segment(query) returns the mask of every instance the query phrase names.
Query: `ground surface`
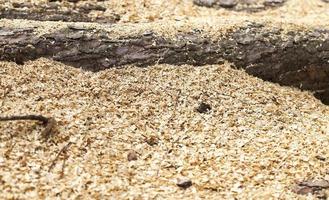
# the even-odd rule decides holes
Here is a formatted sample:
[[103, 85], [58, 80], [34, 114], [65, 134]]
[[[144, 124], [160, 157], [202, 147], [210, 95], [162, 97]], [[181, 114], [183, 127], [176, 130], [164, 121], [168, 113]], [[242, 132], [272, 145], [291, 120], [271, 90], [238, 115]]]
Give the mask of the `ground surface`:
[[[55, 134], [47, 143], [39, 138], [44, 126], [35, 122], [0, 122], [0, 199], [52, 198], [167, 199], [225, 199], [305, 199], [326, 198], [328, 191], [321, 190], [329, 187], [324, 184], [302, 185], [301, 181], [318, 180], [329, 181], [328, 163], [329, 159], [329, 107], [323, 104], [308, 91], [302, 91], [296, 87], [286, 87], [251, 76], [243, 70], [233, 69], [229, 63], [199, 66], [185, 65], [152, 64], [143, 68], [137, 67], [133, 64], [95, 72], [87, 71], [47, 59], [42, 58], [20, 64], [4, 61], [0, 61], [0, 116], [28, 114], [39, 114], [55, 118], [57, 122]], [[298, 30], [328, 28], [329, 7], [324, 1], [288, 0], [281, 6], [249, 11], [195, 6], [192, 1], [154, 1], [110, 1], [98, 2], [86, 1], [75, 4], [64, 1], [54, 3], [64, 10], [76, 5], [79, 9], [89, 2], [107, 8], [89, 12], [87, 20], [100, 23], [77, 25], [95, 29], [110, 30], [107, 37], [119, 39], [123, 36], [133, 36], [151, 30], [168, 38], [180, 33], [203, 27], [210, 38], [220, 38], [230, 27], [252, 21], [269, 23], [276, 27], [294, 27]], [[4, 19], [0, 21], [0, 36], [8, 34], [7, 27], [36, 27], [39, 36], [69, 25], [65, 22], [45, 22]], [[177, 180], [183, 177], [192, 181], [192, 186], [185, 189], [177, 186]], [[20, 6], [13, 1], [4, 1], [1, 9], [16, 7], [23, 17]], [[210, 112], [200, 112], [201, 103], [210, 104]], [[42, 3], [31, 1], [30, 9], [39, 9]], [[114, 19], [108, 25], [105, 19]], [[97, 20], [96, 13], [100, 15], [101, 20]]]
[[[2, 99], [1, 113], [8, 115], [26, 113], [38, 113], [55, 117], [59, 122], [59, 132], [52, 142], [44, 143], [38, 139], [42, 128], [34, 123], [14, 122], [1, 124], [1, 194], [2, 198], [49, 197], [100, 197], [173, 198], [258, 197], [263, 198], [272, 197], [291, 198], [297, 196], [290, 191], [296, 180], [325, 177], [327, 172], [326, 161], [318, 160], [317, 155], [328, 159], [328, 123], [329, 109], [308, 93], [268, 83], [226, 66], [210, 66], [200, 67], [184, 66], [180, 67], [161, 65], [144, 69], [131, 67], [126, 69], [109, 70], [97, 73], [85, 72], [45, 60], [41, 60], [21, 66], [8, 63], [1, 63], [1, 92], [6, 94]], [[177, 178], [187, 175], [195, 184], [187, 190], [179, 189], [175, 184]], [[212, 106], [212, 111], [207, 114], [198, 113], [194, 110], [202, 100]], [[49, 169], [57, 154], [69, 141], [74, 142], [60, 158], [53, 169]], [[126, 155], [132, 150], [137, 152], [138, 160], [129, 162]], [[146, 140], [152, 136], [157, 138], [157, 145], [149, 145]]]

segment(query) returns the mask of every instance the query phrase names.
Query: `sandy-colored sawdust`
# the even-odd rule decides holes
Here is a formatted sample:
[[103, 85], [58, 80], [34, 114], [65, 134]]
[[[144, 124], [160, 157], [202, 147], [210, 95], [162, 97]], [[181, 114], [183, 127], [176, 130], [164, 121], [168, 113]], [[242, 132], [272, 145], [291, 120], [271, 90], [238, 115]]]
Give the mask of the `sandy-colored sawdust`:
[[320, 0], [288, 0], [282, 7], [264, 10], [264, 11], [254, 13], [246, 12], [237, 12], [223, 8], [219, 9], [214, 8], [200, 7], [193, 4], [193, 0], [169, 0], [165, 1], [153, 0], [124, 0], [122, 1], [109, 1], [106, 5], [108, 13], [117, 12], [121, 17], [120, 22], [150, 22], [160, 20], [180, 20], [204, 17], [215, 17], [224, 18], [233, 16], [238, 19], [253, 16], [263, 18], [275, 18], [283, 20], [292, 19], [296, 21], [303, 20], [303, 18], [307, 17], [315, 23], [320, 23], [324, 21], [323, 17], [329, 17], [329, 5]]
[[304, 18], [309, 20], [295, 20], [289, 19], [283, 20], [275, 18], [262, 18], [249, 16], [245, 18], [236, 18], [232, 16], [224, 18], [211, 18], [213, 17], [196, 18], [188, 20], [176, 21], [161, 21], [146, 23], [140, 23], [134, 24], [130, 23], [124, 24], [106, 25], [97, 23], [71, 22], [44, 22], [16, 19], [18, 20], [12, 20], [4, 19], [0, 20], [0, 27], [11, 29], [13, 28], [22, 29], [30, 29], [37, 33], [39, 37], [47, 36], [47, 34], [53, 33], [69, 27], [78, 27], [87, 30], [94, 30], [92, 34], [107, 33], [112, 40], [133, 37], [138, 37], [144, 34], [151, 33], [169, 39], [179, 40], [179, 35], [186, 33], [195, 33], [200, 37], [210, 38], [214, 40], [222, 39], [227, 33], [254, 23], [260, 24], [270, 31], [274, 29], [282, 29], [282, 37], [286, 37], [287, 33], [293, 31], [308, 32], [306, 31], [317, 29], [324, 29], [329, 28], [329, 16], [320, 23], [314, 23], [310, 18]]
[[[278, 8], [269, 9], [259, 12], [254, 13], [246, 12], [236, 12], [228, 9], [220, 8], [213, 8], [201, 7], [193, 4], [193, 0], [107, 0], [103, 1], [91, 0], [83, 0], [74, 4], [67, 1], [59, 1], [55, 2], [63, 11], [88, 4], [95, 5], [99, 5], [106, 9], [105, 12], [93, 11], [87, 15], [91, 17], [104, 16], [112, 16], [114, 13], [120, 17], [119, 23], [135, 22], [152, 22], [160, 20], [180, 20], [203, 17], [221, 17], [234, 16], [237, 18], [242, 18], [250, 16], [265, 17], [284, 19], [289, 18], [294, 19], [297, 21], [302, 19], [307, 16], [312, 16], [312, 19], [315, 23], [323, 21], [323, 17], [329, 17], [329, 5], [320, 0], [289, 0], [282, 6]], [[7, 8], [12, 8], [14, 3], [29, 3], [33, 5], [37, 8], [49, 2], [49, 0], [13, 0], [9, 1], [5, 0], [0, 0], [1, 6]]]
[[[127, 67], [120, 69], [111, 69], [97, 73], [87, 72], [48, 60], [40, 59], [21, 66], [6, 62], [0, 62], [0, 115], [42, 114], [56, 119], [58, 123], [56, 136], [46, 143], [39, 138], [44, 126], [35, 122], [0, 122], [0, 199], [74, 198], [141, 199], [155, 198], [162, 199], [219, 199], [223, 198], [284, 199], [307, 198], [307, 196], [299, 196], [291, 191], [295, 181], [310, 179], [329, 179], [328, 163], [329, 159], [329, 108], [323, 105], [309, 93], [271, 83], [249, 76], [245, 72], [231, 69], [228, 64], [198, 67], [161, 65], [145, 68]], [[107, 30], [112, 38], [133, 35], [149, 31], [169, 37], [175, 37], [178, 33], [200, 28], [206, 36], [219, 37], [228, 30], [249, 22], [265, 22], [289, 30], [295, 28], [327, 28], [329, 24], [329, 5], [319, 0], [290, 0], [282, 7], [255, 13], [239, 12], [194, 6], [191, 0], [124, 0], [103, 2], [107, 9], [103, 15], [120, 14], [119, 24], [74, 23], [89, 28]], [[36, 27], [41, 35], [64, 27], [73, 23], [27, 21], [23, 20], [0, 20], [0, 27]], [[193, 186], [185, 190], [176, 185], [177, 178], [184, 176], [193, 182]], [[201, 101], [211, 105], [213, 111], [203, 114], [195, 110]], [[128, 162], [127, 155], [134, 150], [137, 154], [137, 160]], [[36, 5], [45, 1], [30, 0]], [[150, 138], [158, 144], [150, 145]], [[65, 146], [68, 150], [58, 154]]]
[[[40, 35], [50, 33], [65, 28], [69, 25], [73, 25], [90, 29], [107, 31], [110, 38], [122, 38], [152, 32], [160, 36], [171, 38], [176, 38], [180, 33], [192, 32], [195, 30], [201, 30], [201, 35], [215, 39], [222, 37], [227, 31], [244, 26], [248, 23], [258, 23], [265, 24], [269, 27], [282, 28], [288, 32], [293, 29], [321, 29], [329, 27], [329, 3], [325, 3], [320, 0], [289, 0], [281, 7], [270, 9], [255, 13], [245, 12], [238, 12], [222, 8], [220, 9], [202, 7], [194, 5], [192, 0], [169, 0], [165, 1], [159, 0], [123, 0], [119, 1], [107, 1], [101, 2], [101, 5], [107, 9], [102, 15], [117, 13], [121, 19], [117, 24], [98, 23], [68, 22], [45, 22], [25, 20], [14, 20], [0, 19], [0, 27], [31, 28]], [[37, 7], [45, 3], [45, 0], [40, 1], [28, 0]], [[93, 0], [79, 2], [76, 4], [92, 4], [97, 2]], [[72, 7], [71, 3], [64, 1], [60, 4], [64, 8], [69, 5]], [[9, 7], [13, 2], [5, 2], [2, 6]], [[15, 0], [15, 2], [25, 2], [20, 0]]]
[[[55, 198], [76, 198], [141, 199], [156, 198], [160, 199], [197, 198], [215, 199], [236, 197], [240, 199], [253, 198], [269, 199], [270, 197], [283, 199], [304, 198], [290, 191], [295, 181], [311, 178], [323, 178], [328, 179], [329, 109], [309, 93], [263, 81], [248, 75], [244, 72], [232, 69], [227, 64], [200, 67], [160, 65], [147, 68], [128, 67], [121, 69], [111, 69], [96, 73], [87, 72], [44, 59], [41, 59], [21, 66], [6, 62], [0, 62], [0, 115], [27, 114], [39, 114], [55, 117], [58, 122], [58, 133], [52, 140], [46, 143], [40, 140], [40, 133], [44, 127], [36, 122], [0, 122], [0, 199]], [[183, 176], [190, 178], [194, 185], [184, 191], [176, 185], [176, 179]], [[199, 113], [195, 109], [201, 102], [209, 103], [212, 108], [210, 113]], [[136, 161], [128, 161], [127, 154], [134, 150], [138, 156]], [[72, 142], [56, 161], [57, 153], [70, 142]], [[158, 144], [148, 144], [150, 137]], [[325, 161], [317, 159], [317, 155], [323, 157]], [[49, 167], [55, 162], [54, 168]]]
[[[69, 25], [73, 25], [90, 29], [107, 31], [110, 38], [121, 38], [138, 35], [151, 32], [164, 37], [175, 38], [180, 34], [186, 32], [192, 32], [195, 30], [201, 30], [201, 36], [210, 37], [217, 39], [224, 35], [226, 31], [244, 26], [248, 23], [257, 23], [266, 24], [271, 27], [287, 29], [287, 33], [292, 29], [321, 29], [329, 27], [329, 3], [325, 3], [320, 0], [289, 0], [281, 7], [270, 9], [255, 13], [231, 11], [223, 8], [219, 9], [202, 7], [194, 5], [191, 0], [169, 0], [165, 1], [159, 0], [123, 0], [119, 1], [105, 1], [102, 5], [108, 9], [103, 15], [107, 12], [113, 13], [114, 12], [121, 16], [121, 20], [117, 24], [97, 23], [71, 22], [45, 22], [26, 20], [14, 20], [0, 19], [0, 27], [32, 28], [41, 35], [56, 31], [65, 28]], [[30, 1], [36, 5], [44, 3], [43, 1]], [[96, 3], [90, 0], [88, 1], [82, 1], [82, 3]]]

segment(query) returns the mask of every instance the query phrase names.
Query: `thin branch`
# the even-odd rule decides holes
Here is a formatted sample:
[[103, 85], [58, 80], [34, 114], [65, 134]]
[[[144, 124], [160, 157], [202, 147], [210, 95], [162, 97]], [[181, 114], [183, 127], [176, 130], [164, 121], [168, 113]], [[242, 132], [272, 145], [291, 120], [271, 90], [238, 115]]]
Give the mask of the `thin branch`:
[[[48, 172], [49, 172], [55, 167], [56, 163], [59, 158], [60, 155], [64, 153], [66, 154], [69, 147], [73, 144], [72, 142], [68, 142], [59, 152], [56, 157], [53, 161], [51, 165], [49, 167]], [[64, 161], [66, 157], [67, 158], [66, 156], [64, 159]], [[64, 166], [64, 163], [63, 164]], [[63, 166], [62, 167], [63, 169]]]
[[44, 124], [48, 123], [48, 118], [41, 115], [18, 115], [16, 116], [12, 116], [0, 117], [0, 121], [6, 121], [23, 120], [34, 120], [43, 122]]
[[43, 132], [42, 130], [41, 136], [46, 140], [48, 140], [54, 130], [56, 126], [56, 120], [53, 118], [48, 118], [41, 115], [14, 115], [16, 116], [12, 116], [0, 117], [0, 122], [3, 121], [8, 121], [27, 120], [33, 120], [42, 122], [46, 126], [44, 130]]

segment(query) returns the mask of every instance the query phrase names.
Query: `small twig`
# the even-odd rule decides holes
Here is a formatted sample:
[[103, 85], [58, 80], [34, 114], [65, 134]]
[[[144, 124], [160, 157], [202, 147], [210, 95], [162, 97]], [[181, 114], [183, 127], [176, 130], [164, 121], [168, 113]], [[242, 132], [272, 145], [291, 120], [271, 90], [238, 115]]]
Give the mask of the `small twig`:
[[14, 116], [0, 117], [0, 122], [3, 121], [8, 121], [25, 120], [30, 120], [41, 121], [46, 127], [44, 131], [42, 131], [42, 136], [46, 141], [49, 138], [56, 125], [56, 120], [53, 118], [48, 118], [41, 115], [17, 115], [19, 116]]
[[44, 124], [48, 123], [48, 121], [49, 119], [41, 115], [23, 115], [21, 116], [14, 116], [0, 117], [0, 121], [6, 121], [23, 120], [34, 120], [43, 122]]
[[62, 167], [60, 175], [60, 178], [63, 178], [64, 177], [64, 173], [66, 162], [69, 157], [69, 155], [65, 154], [63, 160]]
[[[63, 153], [65, 153], [66, 154], [69, 147], [74, 143], [70, 142], [67, 142], [69, 143], [65, 145], [58, 153], [56, 157], [52, 162], [52, 163], [49, 167], [48, 172], [49, 172], [55, 167], [56, 163], [59, 158], [59, 156]], [[67, 158], [66, 156], [64, 159], [64, 161], [66, 157]]]

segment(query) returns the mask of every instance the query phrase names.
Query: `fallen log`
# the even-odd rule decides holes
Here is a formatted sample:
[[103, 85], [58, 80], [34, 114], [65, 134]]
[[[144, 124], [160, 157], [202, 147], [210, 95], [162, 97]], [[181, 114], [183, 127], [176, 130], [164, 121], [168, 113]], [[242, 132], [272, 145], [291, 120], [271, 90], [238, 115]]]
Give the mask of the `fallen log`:
[[238, 68], [245, 69], [248, 73], [266, 80], [317, 92], [319, 97], [329, 89], [329, 29], [305, 28], [296, 25], [290, 26], [282, 26], [259, 22], [245, 22], [231, 28], [218, 30], [218, 37], [208, 35], [207, 30], [197, 28], [177, 33], [172, 37], [167, 37], [153, 29], [142, 33], [117, 35], [109, 34], [122, 27], [118, 26], [111, 26], [96, 29], [91, 26], [82, 26], [75, 24], [68, 24], [59, 29], [51, 29], [42, 33], [37, 31], [38, 25], [28, 28], [4, 26], [0, 27], [0, 60], [7, 61], [14, 61], [19, 64], [42, 57], [48, 58], [76, 67], [81, 67], [86, 70], [95, 71], [131, 64], [143, 67], [159, 63], [166, 63], [176, 65], [188, 64], [197, 66], [222, 63], [226, 60], [233, 63]]

